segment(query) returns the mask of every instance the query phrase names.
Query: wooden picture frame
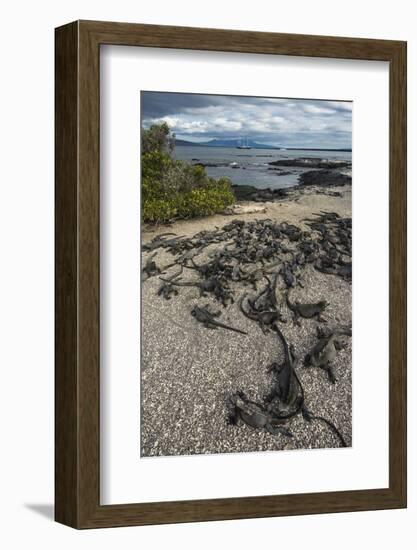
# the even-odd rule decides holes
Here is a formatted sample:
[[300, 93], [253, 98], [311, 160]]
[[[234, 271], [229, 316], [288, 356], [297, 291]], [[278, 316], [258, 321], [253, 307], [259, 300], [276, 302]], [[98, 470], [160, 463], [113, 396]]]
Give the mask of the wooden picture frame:
[[[56, 29], [56, 331], [55, 335], [56, 357], [56, 463], [56, 486], [55, 517], [57, 521], [75, 528], [92, 528], [278, 516], [398, 508], [406, 507], [406, 42], [331, 37], [86, 21], [77, 21]], [[381, 61], [389, 62], [390, 99], [389, 241], [389, 488], [271, 496], [114, 505], [100, 505], [99, 486], [100, 405], [99, 306], [99, 68], [100, 46], [107, 44], [182, 49]]]

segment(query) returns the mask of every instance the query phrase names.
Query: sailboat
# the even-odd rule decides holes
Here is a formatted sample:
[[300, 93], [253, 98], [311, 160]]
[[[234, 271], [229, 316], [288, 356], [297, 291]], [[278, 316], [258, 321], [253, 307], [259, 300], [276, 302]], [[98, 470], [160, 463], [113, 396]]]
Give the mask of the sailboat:
[[251, 147], [248, 143], [248, 141], [247, 136], [244, 143], [240, 139], [240, 144], [236, 147], [239, 149], [251, 149]]

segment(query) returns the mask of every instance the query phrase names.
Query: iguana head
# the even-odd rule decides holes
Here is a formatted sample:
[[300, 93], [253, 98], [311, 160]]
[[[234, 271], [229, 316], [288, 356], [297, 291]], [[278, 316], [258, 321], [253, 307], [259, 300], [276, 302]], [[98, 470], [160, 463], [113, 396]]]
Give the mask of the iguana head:
[[283, 368], [284, 365], [282, 364], [276, 363], [278, 362], [274, 362], [270, 365], [269, 370], [270, 372], [274, 372], [279, 375], [279, 374]]

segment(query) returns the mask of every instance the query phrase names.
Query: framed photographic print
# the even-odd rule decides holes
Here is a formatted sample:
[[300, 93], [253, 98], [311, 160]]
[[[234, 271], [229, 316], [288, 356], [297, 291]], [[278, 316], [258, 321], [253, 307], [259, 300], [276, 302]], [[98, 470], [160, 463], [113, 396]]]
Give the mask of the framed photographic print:
[[56, 29], [56, 521], [77, 528], [88, 528], [398, 508], [406, 507], [406, 46], [405, 42], [84, 21], [78, 21]]

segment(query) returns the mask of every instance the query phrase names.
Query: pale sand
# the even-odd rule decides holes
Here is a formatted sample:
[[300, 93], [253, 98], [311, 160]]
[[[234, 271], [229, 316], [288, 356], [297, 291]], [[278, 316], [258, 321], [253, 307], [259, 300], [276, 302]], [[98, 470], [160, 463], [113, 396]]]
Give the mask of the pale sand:
[[[245, 425], [238, 427], [227, 425], [225, 401], [228, 394], [240, 389], [254, 400], [260, 400], [271, 387], [271, 377], [266, 370], [269, 364], [282, 358], [282, 348], [275, 333], [264, 335], [258, 325], [243, 316], [236, 303], [222, 310], [221, 321], [249, 332], [247, 337], [223, 329], [208, 330], [194, 320], [189, 312], [195, 304], [216, 303], [209, 299], [199, 298], [198, 289], [191, 287], [180, 288], [180, 294], [168, 301], [155, 295], [161, 283], [157, 276], [143, 282], [142, 295], [141, 434], [141, 454], [145, 456], [315, 448], [339, 446], [338, 440], [326, 426], [318, 422], [308, 424], [299, 415], [287, 424], [295, 437], [290, 439], [253, 429]], [[281, 202], [265, 203], [267, 212], [235, 216], [217, 215], [202, 219], [183, 221], [146, 230], [141, 234], [144, 243], [159, 234], [169, 231], [190, 236], [202, 230], [222, 226], [234, 219], [254, 220], [268, 218], [304, 226], [302, 219], [320, 210], [337, 212], [342, 216], [351, 217], [351, 187], [330, 189], [343, 193], [342, 198], [316, 194], [315, 189], [309, 189]], [[315, 414], [330, 419], [338, 428], [350, 446], [352, 437], [351, 406], [351, 341], [346, 348], [339, 352], [334, 364], [337, 383], [333, 386], [321, 370], [297, 367], [297, 372], [304, 387], [308, 407]], [[325, 315], [329, 326], [351, 324], [351, 285], [335, 276], [321, 274], [309, 265], [304, 276], [305, 288], [294, 289], [294, 296], [304, 301], [316, 301], [325, 297], [330, 303]], [[301, 328], [293, 325], [288, 310], [283, 306], [288, 322], [282, 329], [288, 341], [294, 345], [298, 356], [302, 359], [316, 341], [316, 321], [303, 320]], [[168, 265], [174, 257], [159, 249], [156, 259], [158, 266]], [[193, 281], [196, 275], [189, 270], [184, 270], [184, 276]], [[237, 295], [242, 291], [242, 287], [236, 287]]]
[[190, 236], [201, 231], [223, 226], [235, 217], [246, 221], [270, 218], [279, 221], [286, 221], [299, 225], [305, 229], [310, 229], [301, 221], [305, 218], [310, 217], [312, 213], [320, 210], [333, 211], [344, 217], [351, 217], [351, 187], [346, 186], [342, 187], [332, 187], [331, 191], [342, 193], [342, 197], [335, 197], [316, 193], [318, 187], [307, 188], [302, 191], [293, 193], [287, 198], [281, 201], [269, 202], [257, 202], [243, 201], [238, 204], [247, 205], [265, 206], [267, 210], [263, 213], [258, 212], [251, 214], [235, 215], [231, 216], [222, 214], [188, 220], [180, 220], [171, 225], [145, 226], [142, 235], [142, 242], [146, 243], [157, 235], [171, 230], [180, 235]]

